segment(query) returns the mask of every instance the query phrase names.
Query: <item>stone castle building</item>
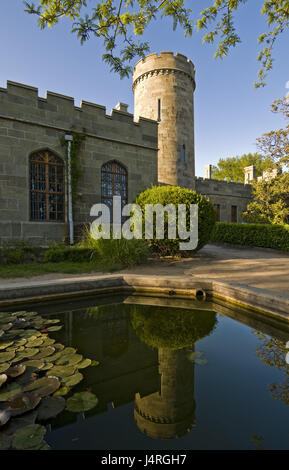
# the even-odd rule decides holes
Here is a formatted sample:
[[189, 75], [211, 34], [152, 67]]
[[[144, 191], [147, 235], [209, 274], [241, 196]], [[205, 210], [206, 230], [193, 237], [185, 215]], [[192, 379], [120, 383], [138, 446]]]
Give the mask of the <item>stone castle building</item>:
[[75, 107], [73, 98], [48, 91], [45, 98], [39, 97], [37, 88], [8, 81], [7, 88], [0, 88], [0, 243], [6, 240], [24, 239], [43, 244], [50, 240], [60, 241], [68, 235], [67, 146], [63, 145], [65, 134], [80, 133], [86, 136], [77, 156], [81, 173], [74, 195], [73, 223], [76, 233], [85, 224], [91, 222], [90, 211], [92, 205], [101, 201], [111, 205], [113, 195], [120, 195], [124, 203], [133, 201], [139, 192], [153, 185], [160, 184], [177, 185], [189, 188], [208, 196], [215, 205], [218, 220], [230, 222], [241, 222], [241, 213], [245, 210], [251, 194], [251, 184], [229, 183], [212, 179], [209, 170], [206, 178], [195, 177], [194, 126], [194, 105], [195, 71], [193, 63], [183, 55], [170, 52], [152, 53], [136, 64], [133, 72], [134, 114], [128, 113], [126, 104], [120, 103], [107, 115], [105, 106], [83, 101], [80, 107]]

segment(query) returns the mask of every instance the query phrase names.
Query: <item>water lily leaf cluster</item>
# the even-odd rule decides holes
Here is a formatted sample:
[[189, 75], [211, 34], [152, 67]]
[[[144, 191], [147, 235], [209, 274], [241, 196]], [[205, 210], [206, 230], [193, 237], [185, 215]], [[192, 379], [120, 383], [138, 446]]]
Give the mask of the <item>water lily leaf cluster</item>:
[[[66, 408], [66, 400], [64, 396], [70, 393], [73, 386], [82, 381], [84, 375], [79, 371], [91, 365], [92, 361], [79, 354], [75, 348], [64, 346], [48, 336], [50, 332], [61, 330], [60, 320], [43, 318], [35, 312], [20, 312], [12, 313], [0, 312], [0, 450], [13, 448], [17, 449], [38, 450], [49, 450], [49, 446], [44, 440], [46, 429], [43, 422], [55, 417]], [[79, 398], [70, 397], [69, 400], [76, 400], [78, 412], [83, 412], [97, 405], [97, 398], [91, 392], [89, 398], [86, 391], [83, 397], [81, 393]]]

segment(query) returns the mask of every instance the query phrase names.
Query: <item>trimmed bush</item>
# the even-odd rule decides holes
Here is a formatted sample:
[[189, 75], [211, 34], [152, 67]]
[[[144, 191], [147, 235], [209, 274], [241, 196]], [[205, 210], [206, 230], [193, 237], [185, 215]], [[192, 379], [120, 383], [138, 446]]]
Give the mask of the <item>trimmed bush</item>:
[[179, 251], [179, 244], [182, 240], [180, 238], [172, 239], [168, 239], [167, 224], [165, 224], [164, 240], [158, 239], [148, 240], [149, 245], [157, 252], [162, 255], [176, 255], [174, 254], [188, 255], [199, 250], [209, 242], [216, 218], [215, 208], [208, 198], [192, 190], [175, 186], [153, 186], [138, 195], [135, 202], [141, 207], [143, 215], [143, 228], [144, 226], [144, 213], [146, 204], [161, 204], [163, 205], [172, 204], [176, 205], [181, 204], [186, 204], [187, 208], [187, 231], [190, 227], [189, 215], [190, 213], [190, 204], [198, 204], [198, 244], [196, 249], [192, 251]]
[[211, 334], [217, 324], [216, 312], [206, 310], [191, 310], [179, 308], [169, 309], [162, 307], [154, 306], [154, 308], [142, 305], [132, 306], [130, 319], [132, 327], [141, 341], [154, 348], [161, 348], [174, 350], [181, 349], [192, 346], [195, 342]]
[[4, 242], [0, 249], [0, 263], [5, 265], [14, 264], [30, 263], [43, 261], [45, 249], [39, 246], [34, 246], [26, 241], [11, 241], [7, 242]]
[[94, 259], [95, 255], [94, 250], [87, 248], [75, 247], [69, 248], [71, 247], [62, 247], [56, 246], [58, 247], [53, 247], [47, 250], [44, 257], [44, 262], [52, 262], [54, 263], [66, 261], [77, 262], [90, 262], [93, 256]]
[[224, 223], [216, 223], [214, 230], [211, 237], [211, 242], [237, 244], [242, 245], [277, 249], [284, 251], [289, 251], [289, 225], [250, 224], [230, 223]]

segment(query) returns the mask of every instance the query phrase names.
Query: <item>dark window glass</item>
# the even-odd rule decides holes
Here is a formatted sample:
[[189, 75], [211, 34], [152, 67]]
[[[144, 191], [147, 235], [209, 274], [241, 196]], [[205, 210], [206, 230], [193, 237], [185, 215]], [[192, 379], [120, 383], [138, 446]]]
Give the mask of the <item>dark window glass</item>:
[[64, 221], [64, 164], [63, 160], [52, 153], [48, 151], [41, 151], [35, 153], [30, 156], [30, 219], [40, 221]]
[[158, 99], [158, 119], [157, 119], [160, 123], [161, 119], [161, 99]]
[[120, 196], [121, 198], [122, 208], [128, 201], [128, 176], [126, 168], [120, 164], [114, 161], [110, 161], [102, 166], [101, 171], [101, 202], [107, 205], [110, 208], [111, 220], [112, 218], [113, 196]]
[[237, 207], [236, 205], [232, 205], [231, 208], [231, 222], [236, 223], [237, 223]]
[[214, 204], [215, 209], [216, 213], [216, 221], [219, 222], [220, 222], [220, 204]]
[[181, 155], [182, 163], [185, 163], [186, 161], [186, 149], [185, 145], [182, 145], [181, 151]]

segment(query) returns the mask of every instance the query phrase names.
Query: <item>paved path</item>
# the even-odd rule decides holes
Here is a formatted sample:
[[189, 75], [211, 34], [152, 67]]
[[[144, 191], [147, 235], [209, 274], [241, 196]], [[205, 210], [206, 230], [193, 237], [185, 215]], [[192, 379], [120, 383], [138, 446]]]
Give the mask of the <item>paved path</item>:
[[[280, 292], [281, 293], [289, 296], [289, 254], [285, 254], [275, 251], [250, 248], [221, 247], [213, 245], [207, 245], [190, 259], [180, 260], [174, 260], [166, 259], [162, 261], [151, 261], [146, 264], [122, 271], [128, 273], [162, 275], [186, 275], [211, 279], [217, 279]], [[58, 274], [50, 274], [28, 278], [6, 279], [0, 279], [0, 285], [9, 284], [16, 282], [28, 282], [40, 280], [65, 279], [76, 277], [92, 277], [92, 273], [80, 275]]]

